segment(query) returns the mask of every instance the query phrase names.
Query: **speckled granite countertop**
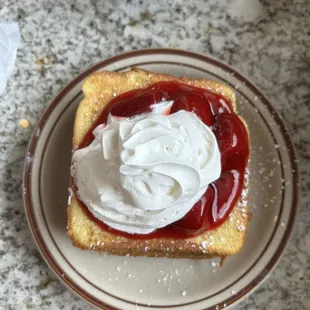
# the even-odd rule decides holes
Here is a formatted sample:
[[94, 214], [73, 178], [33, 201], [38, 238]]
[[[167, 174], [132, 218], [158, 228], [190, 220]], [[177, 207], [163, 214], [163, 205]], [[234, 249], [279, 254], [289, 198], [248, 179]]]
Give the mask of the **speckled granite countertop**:
[[[107, 1], [88, 1], [0, 0], [0, 18], [18, 21], [21, 29], [22, 44], [17, 54], [16, 66], [4, 95], [0, 96], [0, 205], [0, 256], [0, 309], [92, 309], [74, 295], [51, 274], [36, 248], [27, 225], [22, 200], [22, 179], [23, 159], [31, 133], [41, 114], [53, 97], [75, 76], [89, 66], [104, 58], [129, 50], [153, 47], [175, 47], [210, 54], [228, 63], [250, 78], [269, 97], [289, 128], [299, 157], [302, 189], [302, 204], [293, 238], [281, 262], [269, 278], [255, 293], [234, 309], [310, 309], [310, 164], [310, 17], [310, 4], [307, 0], [293, 1], [289, 0], [271, 1], [244, 0], [226, 1], [120, 1], [118, 6]], [[27, 128], [19, 127], [19, 121], [25, 117], [31, 125]]]

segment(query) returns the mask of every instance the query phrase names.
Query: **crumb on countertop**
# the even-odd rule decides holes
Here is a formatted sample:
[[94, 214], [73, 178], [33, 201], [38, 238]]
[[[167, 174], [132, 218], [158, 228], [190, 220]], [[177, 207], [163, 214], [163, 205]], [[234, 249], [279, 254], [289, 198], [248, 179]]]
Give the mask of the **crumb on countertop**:
[[24, 128], [27, 128], [29, 126], [29, 122], [25, 119], [21, 119], [19, 122], [19, 125]]

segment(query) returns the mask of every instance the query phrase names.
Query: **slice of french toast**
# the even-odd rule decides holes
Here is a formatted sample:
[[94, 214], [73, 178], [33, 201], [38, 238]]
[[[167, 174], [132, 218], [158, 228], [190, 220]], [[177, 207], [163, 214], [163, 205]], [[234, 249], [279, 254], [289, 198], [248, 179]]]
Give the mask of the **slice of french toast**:
[[[244, 244], [246, 230], [249, 219], [247, 203], [248, 171], [245, 176], [242, 195], [227, 219], [220, 227], [191, 238], [183, 239], [160, 238], [146, 239], [134, 239], [112, 234], [99, 226], [89, 218], [73, 192], [68, 209], [68, 225], [67, 230], [74, 246], [87, 250], [105, 251], [111, 254], [120, 255], [143, 256], [162, 256], [176, 258], [208, 258], [217, 256], [224, 257], [238, 253]], [[83, 83], [84, 98], [77, 109], [73, 135], [73, 151], [77, 148], [104, 108], [114, 97], [131, 90], [142, 88], [163, 81], [175, 81], [201, 88], [213, 93], [222, 95], [230, 101], [235, 109], [236, 105], [235, 95], [231, 88], [214, 81], [206, 80], [195, 80], [182, 77], [178, 78], [167, 75], [148, 72], [137, 68], [134, 68], [127, 72], [99, 72], [91, 74]]]

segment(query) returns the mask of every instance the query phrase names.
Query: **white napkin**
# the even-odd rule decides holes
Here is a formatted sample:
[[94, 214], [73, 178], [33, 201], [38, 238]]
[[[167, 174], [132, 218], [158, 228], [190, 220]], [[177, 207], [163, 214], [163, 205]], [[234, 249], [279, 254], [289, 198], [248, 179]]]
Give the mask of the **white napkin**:
[[16, 52], [18, 47], [20, 43], [20, 33], [18, 24], [15, 22], [8, 22], [0, 20], [0, 95], [2, 94], [6, 86], [7, 81], [11, 74], [13, 70], [16, 56]]

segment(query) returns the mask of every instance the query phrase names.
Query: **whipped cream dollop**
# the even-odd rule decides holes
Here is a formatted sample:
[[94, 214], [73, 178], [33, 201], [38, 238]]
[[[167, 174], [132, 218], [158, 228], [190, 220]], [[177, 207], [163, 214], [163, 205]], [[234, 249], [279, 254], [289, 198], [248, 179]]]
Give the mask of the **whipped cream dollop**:
[[155, 106], [152, 113], [139, 115], [131, 118], [121, 118], [110, 115], [106, 124], [99, 125], [93, 132], [95, 138], [89, 146], [75, 151], [72, 158], [71, 174], [78, 189], [77, 194], [94, 216], [112, 228], [129, 233], [146, 234], [181, 219], [193, 206], [205, 192], [209, 184], [219, 178], [221, 171], [220, 153], [216, 139], [212, 131], [194, 114], [183, 110], [171, 115], [162, 115], [171, 106], [173, 102], [164, 102]]

